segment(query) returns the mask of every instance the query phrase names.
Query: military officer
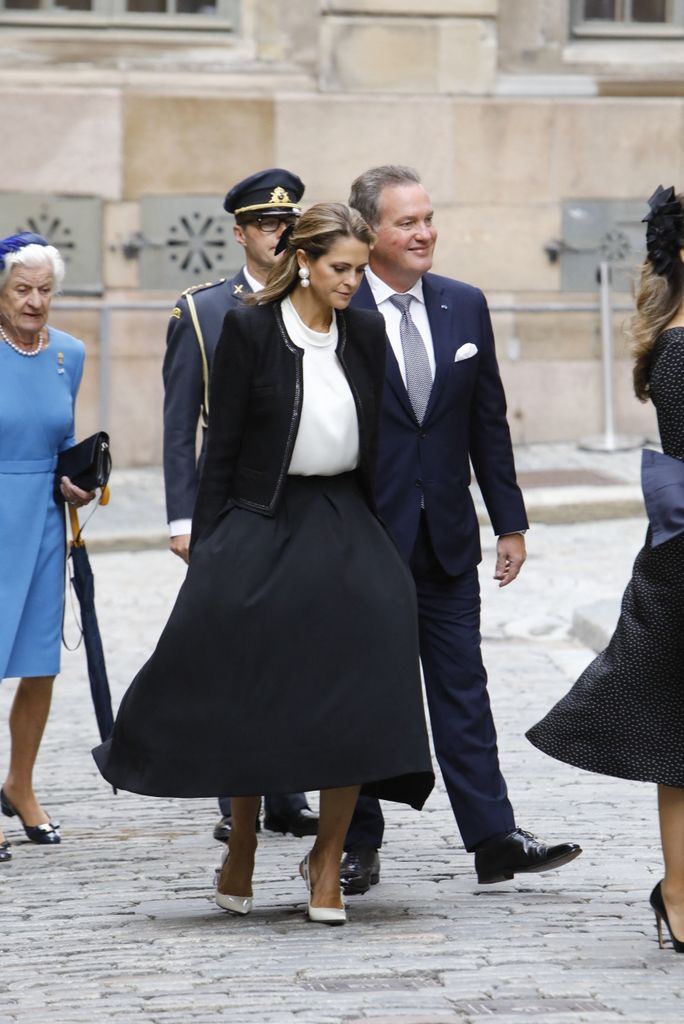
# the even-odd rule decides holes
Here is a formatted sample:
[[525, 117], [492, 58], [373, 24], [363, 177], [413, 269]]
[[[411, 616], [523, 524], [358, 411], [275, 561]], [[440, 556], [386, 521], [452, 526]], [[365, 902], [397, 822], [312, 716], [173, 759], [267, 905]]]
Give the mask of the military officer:
[[[234, 236], [245, 252], [245, 264], [233, 278], [191, 287], [184, 292], [172, 312], [167, 333], [167, 345], [163, 368], [165, 394], [164, 403], [163, 456], [167, 513], [171, 551], [187, 562], [192, 516], [202, 455], [197, 459], [196, 444], [198, 421], [202, 421], [202, 452], [204, 447], [209, 404], [209, 376], [213, 354], [220, 335], [225, 313], [249, 293], [260, 290], [277, 258], [275, 250], [282, 233], [301, 213], [299, 202], [304, 192], [304, 185], [298, 176], [285, 169], [271, 168], [254, 174], [232, 186], [224, 201], [224, 209], [235, 217]], [[264, 826], [268, 829], [301, 836], [316, 834], [318, 818], [309, 808], [304, 793], [266, 796]], [[213, 830], [214, 838], [226, 842], [230, 836], [230, 798], [220, 798], [221, 818]]]

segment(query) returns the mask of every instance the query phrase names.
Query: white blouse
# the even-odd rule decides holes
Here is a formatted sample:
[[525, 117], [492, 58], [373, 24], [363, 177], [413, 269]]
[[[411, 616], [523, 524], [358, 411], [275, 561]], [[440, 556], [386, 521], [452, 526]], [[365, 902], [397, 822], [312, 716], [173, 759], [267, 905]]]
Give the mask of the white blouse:
[[357, 411], [349, 385], [336, 354], [338, 331], [334, 312], [330, 330], [325, 333], [314, 331], [302, 321], [288, 295], [280, 304], [286, 330], [292, 342], [304, 351], [303, 364], [303, 400], [299, 428], [288, 473], [292, 475], [314, 475], [331, 476], [354, 470], [359, 463], [359, 437]]

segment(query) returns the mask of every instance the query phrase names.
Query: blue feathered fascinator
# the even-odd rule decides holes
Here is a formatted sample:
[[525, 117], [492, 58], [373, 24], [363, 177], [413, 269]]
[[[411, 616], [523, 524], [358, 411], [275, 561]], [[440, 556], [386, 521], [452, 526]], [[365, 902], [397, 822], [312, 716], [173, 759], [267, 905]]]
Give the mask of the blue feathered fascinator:
[[22, 232], [17, 234], [12, 235], [0, 240], [0, 271], [5, 270], [5, 256], [19, 251], [30, 244], [37, 244], [42, 246], [46, 246], [50, 244], [44, 237], [36, 233], [30, 232]]

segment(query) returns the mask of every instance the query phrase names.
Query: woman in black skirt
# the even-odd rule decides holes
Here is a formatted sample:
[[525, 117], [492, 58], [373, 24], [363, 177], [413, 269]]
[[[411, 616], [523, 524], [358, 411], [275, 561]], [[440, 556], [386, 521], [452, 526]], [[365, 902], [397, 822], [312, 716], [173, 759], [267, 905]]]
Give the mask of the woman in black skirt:
[[663, 452], [643, 451], [642, 478], [649, 524], [645, 545], [635, 560], [632, 577], [623, 596], [621, 616], [609, 646], [587, 668], [570, 692], [527, 734], [532, 743], [551, 756], [584, 769], [618, 777], [657, 783], [665, 877], [650, 894], [662, 947], [662, 920], [667, 924], [676, 952], [684, 952], [684, 197], [660, 186], [649, 201], [646, 260], [642, 268], [632, 326], [636, 359], [634, 373], [635, 391], [640, 400], [652, 399], [656, 408]]
[[339, 887], [339, 865], [345, 836], [359, 790], [421, 808], [433, 785], [418, 666], [417, 621], [413, 580], [374, 510], [373, 478], [386, 345], [384, 319], [377, 313], [346, 308], [360, 283], [374, 236], [359, 214], [340, 204], [318, 204], [283, 235], [284, 254], [252, 306], [228, 311], [214, 359], [206, 458], [193, 519], [190, 569], [158, 646], [123, 698], [111, 739], [93, 752], [103, 776], [116, 787], [148, 795], [193, 797], [231, 794], [233, 827], [216, 892], [218, 906], [241, 915], [251, 910], [259, 794], [321, 789], [318, 839], [299, 869], [308, 887], [310, 920], [342, 924], [346, 918]]

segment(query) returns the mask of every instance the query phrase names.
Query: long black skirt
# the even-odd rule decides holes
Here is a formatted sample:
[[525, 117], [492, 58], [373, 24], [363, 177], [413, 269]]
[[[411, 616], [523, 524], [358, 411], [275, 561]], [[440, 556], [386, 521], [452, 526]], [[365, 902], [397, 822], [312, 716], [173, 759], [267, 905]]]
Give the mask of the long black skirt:
[[620, 619], [608, 646], [586, 669], [570, 691], [526, 735], [533, 744], [552, 757], [587, 770], [621, 778], [684, 787], [684, 536], [652, 548], [650, 528], [645, 544], [635, 561], [632, 577], [623, 596]]
[[412, 578], [381, 522], [370, 512], [353, 473], [332, 477], [290, 477], [275, 518], [234, 507], [194, 547], [188, 574], [153, 655], [142, 668], [122, 700], [111, 738], [92, 752], [103, 777], [117, 788], [154, 796], [205, 797], [285, 793], [362, 784], [364, 793], [421, 807], [434, 784], [420, 685], [415, 589]]

